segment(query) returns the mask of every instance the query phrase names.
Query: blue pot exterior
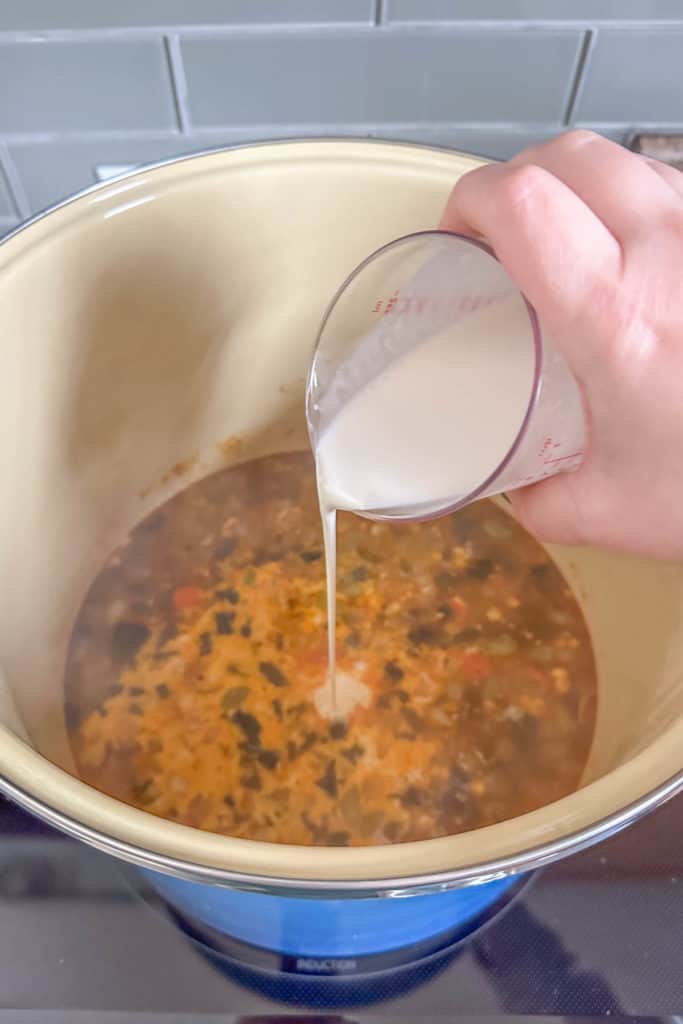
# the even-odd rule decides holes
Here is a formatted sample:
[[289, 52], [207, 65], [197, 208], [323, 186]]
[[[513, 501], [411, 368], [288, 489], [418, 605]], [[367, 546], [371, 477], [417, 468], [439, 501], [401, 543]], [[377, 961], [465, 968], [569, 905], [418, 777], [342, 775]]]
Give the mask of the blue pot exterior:
[[288, 897], [234, 890], [185, 880], [144, 869], [142, 873], [159, 895], [181, 916], [248, 945], [297, 958], [360, 958], [420, 944], [439, 935], [453, 935], [466, 932], [468, 924], [480, 923], [485, 911], [504, 900], [520, 882], [520, 876], [503, 878], [478, 885], [426, 895], [342, 900]]

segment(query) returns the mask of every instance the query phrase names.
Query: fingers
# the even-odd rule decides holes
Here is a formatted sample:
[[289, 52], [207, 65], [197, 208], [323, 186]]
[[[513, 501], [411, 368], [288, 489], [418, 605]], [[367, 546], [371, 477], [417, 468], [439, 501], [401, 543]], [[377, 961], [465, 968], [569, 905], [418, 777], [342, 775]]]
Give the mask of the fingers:
[[576, 130], [548, 143], [527, 149], [507, 164], [491, 164], [463, 176], [453, 190], [441, 224], [444, 229], [482, 237], [490, 244], [519, 288], [535, 307], [542, 322], [554, 336], [562, 330], [562, 352], [576, 376], [585, 381], [592, 362], [599, 354], [592, 345], [585, 343], [587, 318], [594, 324], [610, 320], [600, 314], [617, 304], [626, 249], [642, 238], [652, 238], [658, 223], [663, 228], [670, 224], [673, 212], [680, 216], [683, 176], [673, 169], [624, 150], [616, 144], [590, 132]]
[[649, 157], [641, 156], [641, 159], [647, 163], [655, 173], [659, 175], [674, 191], [679, 197], [683, 198], [683, 173], [675, 168], [658, 160]]
[[546, 169], [533, 165], [490, 164], [464, 175], [453, 190], [441, 223], [443, 229], [468, 235], [479, 234], [487, 240], [519, 288], [536, 309], [541, 320], [553, 334], [560, 326], [566, 341], [562, 351], [578, 377], [591, 355], [584, 343], [581, 331], [567, 331], [567, 324], [580, 324], [589, 308], [601, 303], [600, 292], [612, 290], [619, 276], [621, 263], [621, 248], [606, 226], [573, 190]]
[[525, 150], [512, 159], [511, 166], [533, 164], [544, 168], [570, 188], [595, 214], [622, 245], [646, 232], [651, 232], [654, 222], [667, 216], [674, 200], [669, 183], [653, 167], [650, 162], [626, 150], [621, 146], [592, 132], [576, 129], [553, 140]]

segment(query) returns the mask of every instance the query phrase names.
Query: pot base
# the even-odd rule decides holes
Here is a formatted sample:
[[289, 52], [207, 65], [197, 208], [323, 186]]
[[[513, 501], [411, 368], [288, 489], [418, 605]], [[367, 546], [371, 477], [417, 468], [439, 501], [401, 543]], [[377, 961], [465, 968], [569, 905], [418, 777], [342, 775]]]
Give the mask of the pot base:
[[[212, 891], [223, 911], [233, 896], [268, 901], [271, 907], [263, 919], [273, 922], [283, 913], [282, 904], [297, 904], [286, 908], [290, 913], [304, 905], [315, 912], [322, 912], [328, 920], [328, 946], [335, 951], [327, 956], [320, 948], [315, 956], [255, 946], [197, 918], [162, 896], [162, 908], [211, 964], [234, 981], [270, 999], [293, 1005], [330, 1008], [369, 1005], [399, 996], [433, 979], [463, 950], [465, 942], [502, 914], [532, 880], [532, 874], [499, 880], [471, 888], [436, 894], [428, 897], [409, 897], [395, 900], [329, 901], [291, 899], [276, 896], [236, 893], [219, 888]], [[375, 952], [360, 954], [341, 951], [345, 945], [351, 951], [363, 936], [375, 908], [381, 911], [387, 903], [397, 906], [402, 914], [426, 899], [432, 901], [433, 920], [441, 922], [444, 911], [451, 919], [449, 928], [411, 942], [406, 931], [403, 944], [383, 951], [379, 947], [388, 939], [381, 934], [374, 934]], [[306, 914], [298, 920], [289, 917], [289, 935], [279, 942], [294, 949], [307, 946]], [[342, 937], [335, 912], [338, 902], [348, 911], [346, 924], [356, 916], [356, 929]], [[175, 888], [179, 880], [143, 872], [159, 895], [162, 888]], [[234, 922], [235, 931], [245, 932], [245, 918], [239, 917]], [[424, 927], [424, 917], [418, 913], [417, 928]], [[195, 883], [179, 882], [181, 886], [197, 887]]]
[[476, 886], [424, 896], [355, 900], [320, 900], [241, 892], [194, 883], [142, 870], [137, 876], [153, 887], [144, 886], [144, 898], [158, 906], [157, 897], [161, 898], [161, 908], [215, 967], [240, 984], [280, 1002], [321, 1007], [363, 1005], [388, 999], [422, 984], [442, 970], [459, 952], [464, 942], [499, 916], [532, 881], [532, 874], [496, 880]]

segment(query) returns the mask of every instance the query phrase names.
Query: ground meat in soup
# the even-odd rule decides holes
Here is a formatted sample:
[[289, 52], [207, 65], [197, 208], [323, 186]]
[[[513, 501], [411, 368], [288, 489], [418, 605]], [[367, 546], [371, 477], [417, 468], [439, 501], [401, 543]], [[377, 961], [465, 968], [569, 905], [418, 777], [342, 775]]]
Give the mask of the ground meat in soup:
[[312, 459], [305, 453], [269, 457], [225, 470], [193, 484], [143, 521], [107, 562], [88, 593], [74, 629], [66, 671], [66, 717], [78, 772], [87, 783], [138, 808], [197, 828], [252, 839], [308, 845], [369, 845], [419, 840], [473, 829], [519, 815], [566, 795], [577, 787], [589, 753], [596, 711], [596, 674], [588, 633], [575, 598], [547, 553], [495, 504], [485, 500], [448, 517], [421, 524], [377, 523], [348, 514], [339, 514], [337, 662], [340, 689], [350, 685], [358, 698], [344, 719], [322, 715], [318, 696], [326, 680], [326, 604], [322, 542]]

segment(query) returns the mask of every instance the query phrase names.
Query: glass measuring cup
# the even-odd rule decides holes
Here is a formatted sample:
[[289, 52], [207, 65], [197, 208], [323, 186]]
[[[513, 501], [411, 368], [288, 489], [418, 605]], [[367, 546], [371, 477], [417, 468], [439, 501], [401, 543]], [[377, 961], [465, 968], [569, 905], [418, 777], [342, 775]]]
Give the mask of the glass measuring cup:
[[401, 237], [377, 250], [353, 271], [332, 299], [321, 324], [309, 372], [306, 401], [309, 434], [329, 504], [380, 519], [415, 519], [439, 515], [485, 496], [501, 493], [577, 467], [582, 460], [585, 430], [582, 400], [576, 383], [533, 310], [486, 244], [458, 235], [436, 230]]

